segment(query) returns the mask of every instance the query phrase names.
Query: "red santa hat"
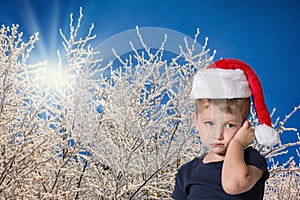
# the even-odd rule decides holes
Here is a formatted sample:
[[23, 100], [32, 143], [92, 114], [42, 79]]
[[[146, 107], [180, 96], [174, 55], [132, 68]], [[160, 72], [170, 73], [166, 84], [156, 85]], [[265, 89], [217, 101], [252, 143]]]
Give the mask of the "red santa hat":
[[199, 70], [195, 76], [191, 93], [191, 98], [194, 99], [208, 98], [213, 99], [222, 99], [245, 98], [252, 96], [253, 104], [258, 118], [261, 124], [253, 128], [257, 142], [262, 145], [272, 146], [279, 142], [279, 135], [273, 128], [269, 112], [265, 103], [261, 84], [258, 77], [254, 71], [249, 65], [242, 61], [234, 59], [222, 59], [213, 63], [203, 70]]

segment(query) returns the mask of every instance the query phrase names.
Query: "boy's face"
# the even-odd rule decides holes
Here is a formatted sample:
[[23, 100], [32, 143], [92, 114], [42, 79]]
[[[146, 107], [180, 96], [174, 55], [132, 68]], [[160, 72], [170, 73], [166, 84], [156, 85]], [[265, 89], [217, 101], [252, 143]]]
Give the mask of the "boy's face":
[[193, 121], [195, 125], [196, 129], [200, 135], [201, 140], [203, 144], [209, 148], [209, 150], [219, 155], [224, 156], [226, 152], [228, 146], [230, 142], [237, 132], [242, 125], [243, 121], [242, 117], [240, 113], [235, 114], [231, 114], [220, 111], [218, 108], [211, 105], [211, 106], [202, 109], [198, 113], [193, 115]]

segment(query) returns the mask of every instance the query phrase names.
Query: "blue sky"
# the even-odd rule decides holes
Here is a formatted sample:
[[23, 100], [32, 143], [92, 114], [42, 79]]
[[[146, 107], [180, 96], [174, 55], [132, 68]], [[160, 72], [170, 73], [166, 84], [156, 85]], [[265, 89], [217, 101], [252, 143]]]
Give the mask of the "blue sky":
[[[208, 48], [217, 50], [216, 59], [230, 57], [244, 60], [256, 71], [262, 82], [266, 101], [269, 110], [276, 107], [276, 116], [283, 117], [300, 104], [299, 80], [300, 28], [300, 0], [254, 0], [250, 1], [230, 0], [188, 0], [182, 1], [172, 0], [116, 0], [9, 0], [0, 0], [0, 23], [5, 25], [20, 24], [19, 30], [24, 32], [25, 37], [36, 32], [40, 32], [40, 40], [37, 46], [37, 59], [52, 59], [56, 54], [57, 45], [61, 43], [58, 28], [68, 31], [69, 19], [69, 13], [74, 12], [74, 20], [78, 18], [79, 7], [83, 7], [84, 18], [82, 26], [83, 30], [87, 30], [92, 22], [95, 24], [94, 32], [98, 36], [95, 45], [121, 32], [133, 29], [137, 26], [141, 27], [157, 27], [170, 29], [187, 35], [193, 38], [197, 28], [200, 28], [200, 45], [205, 37], [209, 37]], [[287, 124], [300, 130], [300, 114], [298, 111]]]

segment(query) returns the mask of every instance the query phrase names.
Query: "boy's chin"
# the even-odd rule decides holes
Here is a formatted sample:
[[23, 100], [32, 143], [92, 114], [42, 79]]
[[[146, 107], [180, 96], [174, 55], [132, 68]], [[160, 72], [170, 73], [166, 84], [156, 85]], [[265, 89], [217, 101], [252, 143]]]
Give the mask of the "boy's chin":
[[220, 156], [225, 156], [226, 152], [226, 149], [225, 149], [221, 147], [211, 147], [209, 150], [214, 153]]

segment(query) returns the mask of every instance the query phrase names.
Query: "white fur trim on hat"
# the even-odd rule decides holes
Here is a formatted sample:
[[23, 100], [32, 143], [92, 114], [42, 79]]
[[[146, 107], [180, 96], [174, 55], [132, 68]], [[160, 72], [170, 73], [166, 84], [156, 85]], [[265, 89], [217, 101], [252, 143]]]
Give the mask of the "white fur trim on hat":
[[245, 98], [250, 97], [252, 94], [248, 81], [243, 71], [239, 69], [230, 70], [228, 69], [210, 68], [212, 69], [199, 70], [197, 74], [195, 75], [192, 89], [191, 94], [191, 98], [195, 100], [203, 98], [220, 99]]
[[258, 143], [265, 146], [273, 146], [278, 143], [280, 139], [279, 140], [279, 135], [277, 131], [270, 127], [264, 124], [262, 124], [254, 127], [254, 131], [255, 137]]

